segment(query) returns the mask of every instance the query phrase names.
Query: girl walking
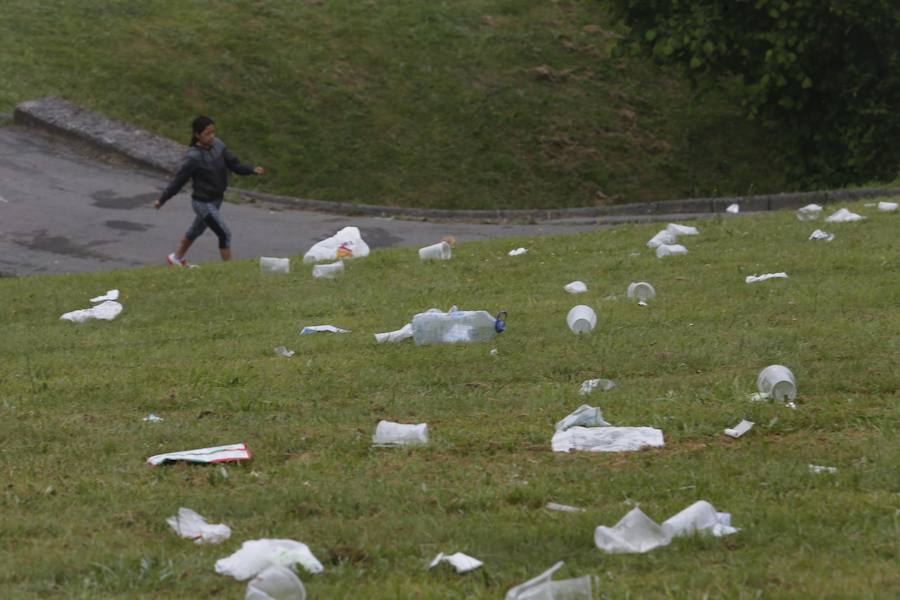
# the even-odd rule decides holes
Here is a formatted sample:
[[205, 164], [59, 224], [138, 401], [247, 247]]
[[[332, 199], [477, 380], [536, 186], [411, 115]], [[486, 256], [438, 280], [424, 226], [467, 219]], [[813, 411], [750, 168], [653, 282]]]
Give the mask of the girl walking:
[[231, 260], [231, 232], [220, 216], [220, 209], [228, 183], [228, 170], [240, 175], [262, 175], [265, 171], [261, 166], [251, 167], [243, 164], [228, 150], [223, 142], [216, 138], [216, 128], [213, 119], [199, 115], [192, 123], [192, 138], [181, 167], [171, 182], [154, 205], [157, 210], [181, 190], [188, 180], [192, 180], [192, 207], [195, 214], [194, 221], [182, 238], [176, 251], [167, 256], [168, 265], [187, 267], [185, 255], [192, 244], [209, 227], [218, 238], [218, 246], [223, 261]]

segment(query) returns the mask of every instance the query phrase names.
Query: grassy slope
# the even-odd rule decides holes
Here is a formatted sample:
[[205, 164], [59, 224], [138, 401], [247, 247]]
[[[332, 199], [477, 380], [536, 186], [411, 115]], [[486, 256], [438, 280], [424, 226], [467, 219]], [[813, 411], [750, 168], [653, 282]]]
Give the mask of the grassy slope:
[[[875, 597], [898, 587], [898, 355], [897, 218], [857, 205], [850, 208], [871, 217], [863, 223], [825, 226], [838, 236], [832, 243], [806, 241], [814, 226], [785, 213], [697, 223], [702, 234], [685, 240], [689, 256], [658, 261], [643, 245], [657, 229], [649, 225], [573, 237], [509, 240], [459, 246], [451, 262], [423, 265], [411, 249], [383, 251], [349, 263], [343, 279], [316, 282], [298, 260], [290, 276], [261, 276], [255, 263], [211, 264], [197, 270], [144, 269], [106, 273], [0, 280], [0, 474], [0, 589], [3, 597], [243, 597], [243, 585], [213, 574], [213, 563], [249, 539], [269, 537], [303, 540], [327, 566], [324, 575], [303, 577], [313, 598], [492, 598], [562, 559], [564, 576], [599, 574], [607, 597]], [[686, 539], [646, 555], [604, 555], [591, 544], [594, 526], [614, 523], [636, 502], [654, 519], [663, 520], [699, 498], [731, 513], [741, 533], [724, 539]], [[584, 401], [577, 392], [581, 380], [601, 376], [617, 380], [617, 390], [589, 398], [613, 424], [661, 427], [666, 448], [635, 453], [559, 455], [549, 451], [553, 424]], [[510, 309], [509, 329], [493, 344], [446, 347], [376, 346], [370, 334], [400, 327], [418, 310], [454, 303], [469, 308]], [[226, 479], [215, 468], [179, 465], [151, 468], [142, 463], [150, 454], [240, 441], [252, 447], [253, 461], [228, 466]], [[788, 365], [798, 378], [799, 410], [747, 401], [759, 369], [773, 362]], [[163, 520], [184, 505], [234, 529], [232, 540], [206, 548], [176, 538]], [[429, 423], [431, 444], [410, 451], [372, 449], [369, 438], [380, 419]], [[116, 321], [78, 326], [56, 319], [112, 286], [123, 290], [125, 310]], [[425, 572], [424, 566], [438, 552], [463, 551], [485, 561], [485, 569], [467, 576]], [[593, 335], [577, 338], [563, 324], [567, 309], [581, 302], [595, 306], [600, 322]], [[624, 299], [624, 290], [634, 279], [653, 282], [659, 296], [646, 310]], [[326, 322], [354, 330], [346, 336], [297, 336], [298, 327]], [[735, 442], [720, 432], [745, 417], [757, 423], [753, 431]], [[541, 508], [548, 500], [586, 507], [582, 514], [551, 513]], [[745, 275], [784, 270], [791, 278], [746, 285]], [[573, 279], [586, 280], [591, 292], [572, 298], [561, 287]], [[811, 475], [807, 463], [839, 467], [837, 475]], [[271, 348], [284, 344], [298, 352], [291, 360], [277, 357]], [[166, 419], [155, 426], [140, 420], [151, 411]], [[504, 253], [521, 244], [531, 251], [513, 259]]]
[[[783, 191], [787, 184], [777, 171], [777, 150], [721, 95], [696, 98], [681, 80], [639, 61], [608, 58], [617, 27], [604, 12], [602, 2], [494, 0], [450, 2], [336, 0], [327, 2], [217, 2], [6, 0], [0, 26], [0, 111], [11, 111], [15, 103], [52, 93], [181, 141], [195, 113], [209, 113], [219, 121], [222, 136], [240, 156], [271, 167], [271, 176], [259, 183], [272, 191], [316, 199], [447, 208], [518, 208], [593, 205], [600, 192], [614, 201], [643, 201], [731, 193]], [[550, 78], [541, 78], [534, 70], [545, 65]]]

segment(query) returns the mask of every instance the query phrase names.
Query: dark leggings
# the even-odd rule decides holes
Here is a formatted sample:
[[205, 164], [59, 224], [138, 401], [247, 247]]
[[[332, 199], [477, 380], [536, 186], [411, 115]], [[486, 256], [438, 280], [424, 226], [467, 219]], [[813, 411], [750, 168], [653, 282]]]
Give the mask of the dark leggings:
[[218, 238], [220, 249], [230, 249], [231, 234], [230, 230], [221, 218], [219, 210], [223, 200], [221, 199], [213, 201], [201, 201], [194, 199], [192, 201], [192, 207], [196, 215], [192, 224], [185, 234], [185, 237], [192, 242], [194, 241], [204, 233], [207, 227], [213, 231]]

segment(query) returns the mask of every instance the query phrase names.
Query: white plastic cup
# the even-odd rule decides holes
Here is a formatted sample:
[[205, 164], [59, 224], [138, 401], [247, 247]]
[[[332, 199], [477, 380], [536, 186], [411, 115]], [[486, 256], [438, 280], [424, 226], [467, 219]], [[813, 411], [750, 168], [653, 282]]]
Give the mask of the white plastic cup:
[[313, 266], [312, 274], [316, 278], [335, 278], [344, 272], [344, 265], [343, 261], [337, 261], [339, 262], [324, 264], [317, 264]]
[[419, 255], [422, 260], [450, 260], [452, 253], [450, 243], [443, 241], [438, 243], [418, 249]]
[[569, 310], [566, 318], [568, 326], [572, 332], [578, 335], [584, 333], [588, 333], [594, 329], [596, 325], [597, 319], [595, 311], [590, 307], [586, 305], [578, 305]]
[[798, 220], [803, 221], [812, 221], [818, 219], [823, 209], [821, 206], [814, 204], [809, 204], [797, 210], [796, 215]]
[[260, 257], [260, 266], [261, 272], [274, 273], [290, 273], [290, 258]]
[[770, 365], [760, 372], [757, 379], [757, 387], [759, 392], [765, 394], [774, 399], [780, 401], [788, 400], [793, 401], [796, 396], [796, 382], [793, 374], [787, 367], [780, 365]]
[[279, 564], [268, 567], [260, 573], [249, 583], [246, 591], [245, 600], [305, 600], [307, 596], [302, 582], [297, 576], [292, 569]]
[[627, 293], [627, 297], [630, 299], [637, 299], [640, 303], [644, 303], [648, 300], [655, 298], [655, 291], [652, 285], [646, 282], [633, 282], [628, 286]]
[[378, 424], [373, 439], [374, 445], [385, 445], [398, 446], [424, 444], [428, 441], [427, 423], [413, 424], [404, 424], [382, 420]]

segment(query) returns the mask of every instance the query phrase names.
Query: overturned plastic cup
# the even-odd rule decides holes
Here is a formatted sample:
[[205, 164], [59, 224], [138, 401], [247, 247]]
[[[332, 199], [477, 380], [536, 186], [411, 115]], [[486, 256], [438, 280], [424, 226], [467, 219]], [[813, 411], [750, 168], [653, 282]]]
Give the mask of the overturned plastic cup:
[[260, 268], [262, 272], [271, 273], [290, 273], [290, 258], [264, 257], [260, 257]]
[[427, 423], [413, 424], [404, 424], [382, 420], [377, 425], [375, 433], [373, 436], [373, 444], [377, 446], [400, 446], [426, 444], [428, 441]]
[[573, 333], [577, 334], [588, 333], [594, 329], [596, 325], [597, 319], [595, 311], [590, 307], [586, 305], [577, 305], [568, 312], [566, 319], [568, 326]]
[[312, 274], [316, 278], [335, 278], [344, 272], [344, 265], [343, 261], [337, 261], [339, 262], [324, 264], [317, 264], [313, 266]]
[[760, 372], [757, 379], [757, 387], [759, 392], [778, 401], [793, 401], [796, 396], [796, 381], [792, 372], [787, 367], [780, 365], [770, 365]]
[[438, 243], [418, 249], [419, 255], [422, 260], [450, 260], [452, 253], [451, 245], [446, 240]]
[[630, 299], [637, 299], [640, 305], [646, 305], [648, 300], [655, 298], [655, 291], [652, 285], [646, 282], [633, 282], [628, 286], [627, 293], [627, 297]]

